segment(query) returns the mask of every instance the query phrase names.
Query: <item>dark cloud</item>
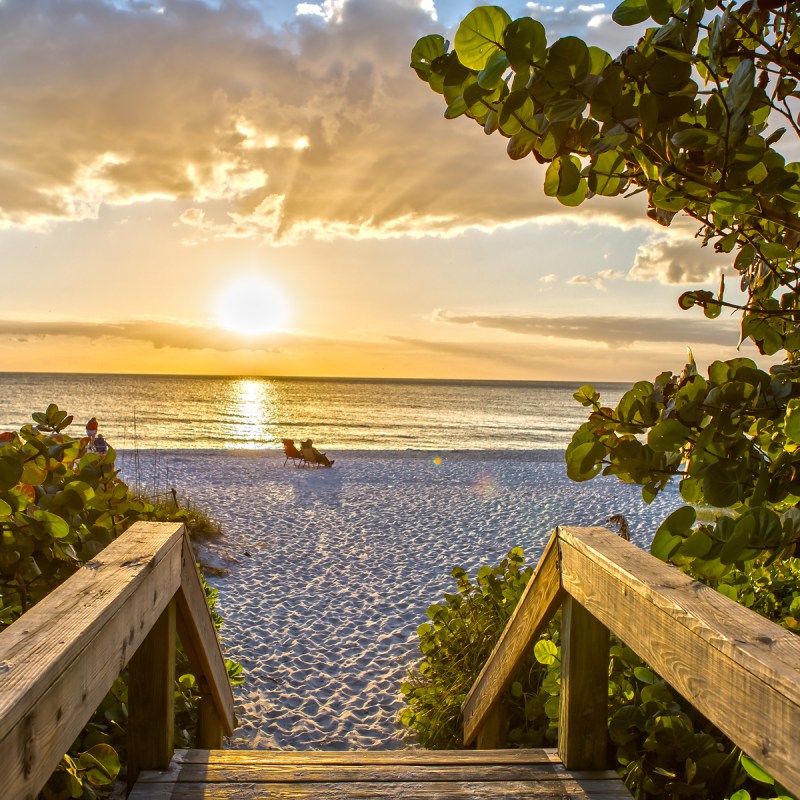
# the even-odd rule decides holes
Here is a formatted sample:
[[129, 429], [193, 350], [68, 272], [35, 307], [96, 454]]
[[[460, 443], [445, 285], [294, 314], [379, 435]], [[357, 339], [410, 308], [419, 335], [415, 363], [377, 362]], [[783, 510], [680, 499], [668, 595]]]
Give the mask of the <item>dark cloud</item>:
[[[298, 236], [384, 236], [454, 232], [473, 225], [489, 227], [533, 219], [560, 218], [565, 210], [541, 191], [543, 171], [531, 158], [519, 164], [507, 160], [500, 136], [488, 140], [471, 120], [444, 121], [444, 104], [408, 67], [410, 49], [418, 37], [439, 28], [415, 0], [352, 0], [336, 4], [336, 22], [305, 15], [278, 30], [268, 27], [253, 2], [230, 0], [213, 5], [197, 0], [164, 0], [160, 4], [132, 3], [123, 9], [103, 0], [6, 0], [0, 4], [0, 151], [0, 225], [37, 226], [50, 220], [93, 218], [104, 204], [123, 204], [155, 198], [180, 199], [197, 207], [183, 218], [188, 242], [219, 236], [291, 239]], [[642, 213], [638, 203], [590, 203], [578, 215], [601, 221], [630, 219]]]
[[130, 321], [117, 323], [72, 321], [32, 321], [0, 320], [0, 337], [15, 337], [16, 341], [26, 341], [33, 338], [50, 337], [78, 337], [92, 340], [109, 339], [122, 339], [148, 343], [156, 348], [170, 348], [227, 352], [244, 350], [262, 352], [279, 352], [284, 348], [299, 345], [311, 345], [318, 347], [340, 343], [333, 340], [312, 338], [283, 333], [268, 334], [247, 337], [225, 329], [177, 322], [149, 321]]
[[388, 338], [394, 342], [434, 353], [465, 358], [485, 360], [496, 364], [498, 362], [514, 366], [524, 366], [529, 362], [528, 353], [516, 346], [509, 347], [506, 343], [487, 342], [481, 343], [473, 343], [438, 341], [412, 337], [393, 336]]
[[644, 317], [602, 316], [569, 316], [557, 317], [542, 315], [497, 315], [479, 314], [468, 315], [437, 311], [433, 317], [437, 321], [503, 331], [528, 336], [538, 336], [606, 343], [609, 347], [622, 347], [637, 343], [672, 342], [690, 344], [705, 344], [728, 345], [735, 344], [738, 339], [738, 326], [730, 320], [716, 320], [712, 321], [696, 317], [674, 318], [669, 319]]

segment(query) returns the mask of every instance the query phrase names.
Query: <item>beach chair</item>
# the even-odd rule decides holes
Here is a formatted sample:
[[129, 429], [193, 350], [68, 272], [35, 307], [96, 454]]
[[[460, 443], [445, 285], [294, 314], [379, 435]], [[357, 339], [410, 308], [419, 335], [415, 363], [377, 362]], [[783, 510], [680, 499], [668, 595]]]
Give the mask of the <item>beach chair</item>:
[[304, 456], [295, 446], [294, 440], [290, 439], [282, 439], [286, 458], [284, 462], [284, 467], [291, 458], [295, 466], [304, 466]]

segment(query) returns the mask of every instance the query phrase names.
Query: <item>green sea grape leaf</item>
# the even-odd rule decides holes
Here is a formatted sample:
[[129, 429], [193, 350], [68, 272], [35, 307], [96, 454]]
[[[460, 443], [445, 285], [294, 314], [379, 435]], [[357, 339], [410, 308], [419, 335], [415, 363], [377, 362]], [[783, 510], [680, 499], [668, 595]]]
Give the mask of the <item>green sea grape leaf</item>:
[[774, 785], [774, 780], [767, 771], [762, 768], [757, 762], [745, 755], [741, 755], [741, 765], [750, 777], [762, 783], [770, 785]]
[[586, 384], [581, 386], [579, 390], [573, 394], [573, 398], [582, 405], [587, 407], [592, 406], [595, 402], [599, 400], [600, 396], [596, 390], [592, 385]]
[[734, 467], [723, 463], [718, 463], [710, 465], [702, 477], [703, 494], [710, 505], [720, 507], [728, 507], [733, 505], [741, 499], [741, 486]]
[[691, 431], [677, 419], [668, 419], [660, 422], [651, 428], [648, 434], [648, 443], [651, 448], [657, 452], [668, 452], [677, 450], [687, 443]]
[[510, 23], [506, 28], [504, 34], [504, 42], [509, 63], [517, 71], [526, 70], [529, 66], [544, 60], [546, 53], [546, 36], [544, 26], [539, 22], [529, 17], [522, 17]]
[[433, 61], [446, 53], [446, 43], [443, 37], [437, 33], [420, 38], [412, 50], [411, 57], [411, 66], [422, 80], [428, 81], [431, 75], [431, 66]]
[[534, 646], [534, 656], [539, 663], [547, 665], [552, 665], [558, 658], [558, 647], [554, 644], [552, 640], [546, 639], [540, 639]]
[[2, 456], [0, 459], [0, 491], [11, 489], [19, 482], [23, 472], [23, 465], [21, 460], [8, 456]]
[[505, 10], [497, 6], [481, 6], [474, 9], [462, 20], [454, 39], [454, 48], [460, 62], [467, 68], [478, 71], [483, 70], [491, 58], [502, 49], [503, 35], [506, 28], [511, 22], [511, 18]]
[[692, 532], [680, 547], [680, 555], [689, 558], [701, 558], [707, 555], [713, 546], [713, 541], [703, 530], [697, 530]]
[[503, 51], [499, 50], [488, 60], [486, 67], [478, 73], [477, 82], [480, 87], [486, 89], [492, 89], [502, 82], [503, 74], [509, 69], [509, 63], [508, 59]]
[[800, 443], [800, 398], [793, 398], [788, 401], [786, 408], [784, 423], [784, 433], [792, 442]]
[[103, 786], [112, 783], [120, 772], [120, 761], [116, 750], [108, 744], [98, 744], [79, 755], [79, 765], [89, 783], [95, 786]]
[[690, 506], [682, 506], [670, 514], [659, 527], [651, 544], [651, 554], [663, 561], [668, 561], [682, 544], [689, 533], [696, 520], [696, 510]]
[[69, 536], [71, 528], [68, 522], [60, 516], [44, 510], [34, 510], [33, 517], [53, 538], [60, 539]]
[[754, 63], [752, 59], [742, 59], [736, 68], [729, 82], [725, 97], [726, 104], [731, 114], [742, 111], [747, 107], [754, 90], [754, 83], [756, 72]]
[[545, 74], [548, 81], [554, 88], [563, 89], [582, 81], [588, 76], [591, 66], [591, 57], [587, 45], [579, 38], [572, 36], [567, 36], [556, 41], [550, 48], [545, 68]]
[[753, 209], [757, 203], [757, 198], [752, 192], [745, 190], [721, 191], [712, 199], [712, 206], [714, 210], [720, 213], [732, 215], [740, 213], [744, 213]]
[[622, 26], [629, 26], [638, 24], [650, 18], [650, 12], [646, 0], [623, 0], [614, 10], [612, 14], [613, 21]]

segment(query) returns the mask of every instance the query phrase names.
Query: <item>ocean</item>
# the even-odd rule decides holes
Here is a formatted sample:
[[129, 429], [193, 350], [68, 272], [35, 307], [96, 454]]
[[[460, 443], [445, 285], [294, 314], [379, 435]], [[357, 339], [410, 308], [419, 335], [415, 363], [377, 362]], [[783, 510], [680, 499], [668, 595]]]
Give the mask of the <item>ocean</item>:
[[[563, 450], [588, 413], [571, 397], [581, 383], [233, 377], [0, 373], [0, 431], [14, 429], [31, 420], [31, 414], [53, 402], [76, 417], [68, 433], [81, 437], [86, 420], [97, 417], [101, 432], [117, 450], [237, 450], [280, 449], [282, 438], [311, 439], [323, 450]], [[615, 403], [625, 389], [625, 384], [595, 384], [603, 399]]]

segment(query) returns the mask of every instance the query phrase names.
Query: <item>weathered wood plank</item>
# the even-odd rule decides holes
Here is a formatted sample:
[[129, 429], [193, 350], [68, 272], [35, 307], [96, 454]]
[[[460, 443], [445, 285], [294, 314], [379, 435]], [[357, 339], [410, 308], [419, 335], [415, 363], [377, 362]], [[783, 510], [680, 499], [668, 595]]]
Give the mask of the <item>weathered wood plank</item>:
[[0, 750], [3, 754], [3, 789], [5, 796], [19, 798], [35, 796], [171, 598], [180, 583], [182, 524], [138, 523], [0, 635]]
[[173, 791], [176, 785], [169, 783], [164, 783], [156, 784], [139, 782], [128, 795], [127, 800], [171, 800]]
[[591, 800], [595, 798], [606, 800], [630, 800], [630, 795], [620, 781], [565, 780], [558, 782], [517, 782], [507, 781], [461, 782], [341, 783], [273, 783], [266, 786], [262, 783], [214, 784], [205, 783], [167, 784], [138, 784], [128, 800], [239, 800], [280, 800], [290, 798], [294, 800], [427, 800], [438, 798], [450, 800], [553, 800], [560, 798], [572, 800]]
[[545, 764], [532, 765], [518, 764], [477, 764], [419, 765], [397, 764], [363, 765], [304, 764], [292, 765], [248, 763], [224, 765], [186, 764], [161, 772], [142, 773], [141, 783], [177, 782], [232, 783], [277, 783], [304, 782], [334, 783], [349, 782], [389, 782], [444, 781], [448, 782], [513, 781], [561, 781], [577, 779], [598, 780], [619, 780], [614, 771], [565, 771], [561, 765]]
[[792, 792], [800, 794], [800, 638], [770, 622], [603, 529], [559, 528], [564, 588], [657, 671], [672, 686]]
[[563, 763], [568, 770], [582, 769], [597, 770], [606, 768], [608, 736], [608, 674], [610, 638], [608, 629], [598, 621], [572, 597], [566, 597], [562, 607], [561, 630], [561, 694], [559, 724], [559, 750]]
[[198, 704], [198, 713], [196, 746], [201, 748], [220, 749], [223, 743], [223, 728], [213, 700], [207, 687], [203, 688], [203, 681], [201, 681], [200, 688], [202, 695]]
[[[219, 641], [211, 618], [191, 547], [186, 537], [183, 544], [182, 561], [182, 580], [177, 596], [178, 632], [191, 666], [197, 676], [203, 677], [208, 686], [221, 725], [225, 734], [231, 735], [235, 724], [234, 701]], [[210, 726], [211, 720], [206, 716], [206, 721]], [[210, 728], [206, 728], [204, 733], [210, 733]]]
[[174, 694], [175, 672], [175, 601], [171, 600], [166, 607], [143, 642], [133, 655], [129, 665], [129, 713], [127, 742], [128, 746], [128, 789], [132, 788], [141, 770], [166, 769], [171, 764], [174, 748]]
[[357, 765], [394, 764], [547, 764], [552, 763], [558, 769], [563, 769], [556, 748], [517, 749], [476, 751], [472, 750], [428, 750], [414, 748], [404, 750], [334, 751], [256, 750], [211, 750], [197, 749], [177, 750], [173, 759], [175, 765], [188, 764], [229, 765], [242, 764], [284, 764], [288, 765], [313, 764]]
[[508, 724], [508, 711], [506, 702], [499, 701], [493, 705], [478, 731], [476, 739], [476, 746], [477, 750], [505, 748], [507, 742]]
[[558, 561], [558, 544], [555, 534], [548, 543], [533, 575], [508, 624], [462, 705], [464, 724], [464, 742], [466, 746], [473, 742], [491, 710], [511, 684], [516, 670], [522, 661], [528, 648], [545, 628], [563, 599]]

